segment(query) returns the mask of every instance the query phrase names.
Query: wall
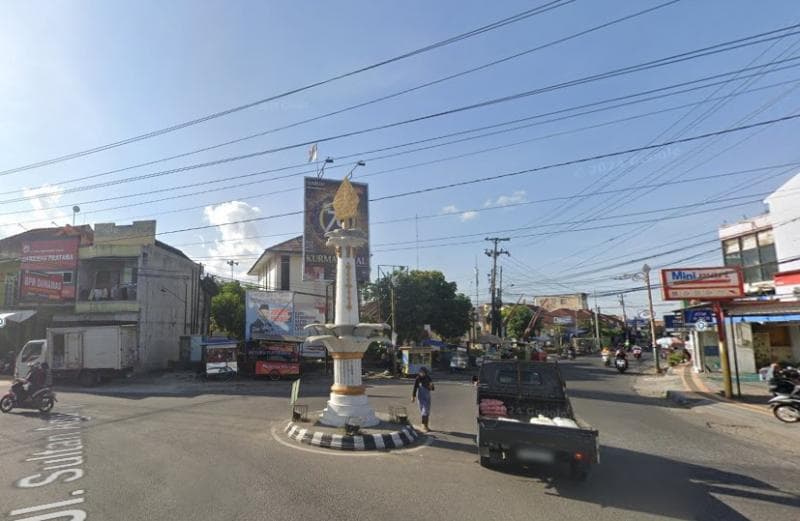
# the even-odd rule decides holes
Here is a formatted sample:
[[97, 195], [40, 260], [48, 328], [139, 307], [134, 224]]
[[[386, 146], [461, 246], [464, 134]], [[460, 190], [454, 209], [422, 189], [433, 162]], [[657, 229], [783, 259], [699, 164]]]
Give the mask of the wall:
[[170, 362], [179, 360], [179, 341], [181, 335], [200, 334], [201, 322], [198, 317], [201, 311], [202, 293], [199, 284], [201, 267], [190, 260], [154, 245], [142, 247], [142, 255], [139, 260], [138, 280], [140, 365], [142, 369], [160, 369], [168, 367]]
[[95, 224], [94, 235], [94, 245], [108, 244], [115, 245], [151, 245], [155, 244], [156, 223], [155, 219], [146, 221], [135, 221], [130, 225], [117, 225], [113, 223], [99, 223]]
[[303, 280], [302, 261], [302, 255], [298, 254], [287, 254], [275, 253], [268, 256], [264, 262], [264, 269], [258, 275], [258, 281], [259, 287], [265, 290], [281, 290], [281, 284], [280, 276], [281, 266], [281, 256], [286, 255], [290, 255], [290, 283], [289, 290], [299, 292], [311, 293], [325, 297], [326, 288], [329, 282], [323, 281], [307, 281]]
[[[775, 241], [776, 253], [779, 260], [800, 257], [800, 218], [800, 190], [800, 174], [798, 174], [778, 189], [766, 199], [768, 205]], [[800, 259], [780, 264], [779, 271], [787, 271], [800, 269]], [[797, 219], [792, 222], [786, 222], [794, 219]]]

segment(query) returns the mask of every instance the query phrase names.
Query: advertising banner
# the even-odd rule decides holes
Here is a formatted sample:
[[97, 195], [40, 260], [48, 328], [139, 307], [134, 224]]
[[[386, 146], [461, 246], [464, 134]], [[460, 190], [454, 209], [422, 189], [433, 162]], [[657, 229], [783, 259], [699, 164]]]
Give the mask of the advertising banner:
[[[335, 194], [339, 187], [341, 181], [331, 179], [305, 178], [305, 194], [303, 252], [303, 280], [334, 280], [336, 269], [336, 257], [334, 249], [326, 245], [327, 241], [325, 234], [339, 228], [332, 205]], [[357, 225], [369, 238], [368, 187], [364, 183], [352, 183], [359, 197]], [[369, 242], [355, 251], [356, 275], [358, 282], [369, 281]]]
[[21, 281], [20, 286], [20, 298], [21, 302], [30, 301], [65, 301], [74, 300], [76, 292], [74, 284], [80, 238], [76, 237], [24, 241], [22, 245], [22, 252], [20, 260]]
[[[319, 323], [325, 323], [326, 299], [323, 297], [299, 293], [295, 293], [294, 300], [294, 319], [295, 335], [301, 337], [306, 337], [309, 333], [304, 329], [308, 324]], [[302, 356], [306, 358], [324, 358], [326, 354], [326, 349], [323, 343], [312, 344], [308, 342], [304, 342], [301, 349]]]
[[71, 238], [26, 241], [22, 243], [21, 270], [26, 271], [74, 271], [77, 265], [78, 249], [80, 239], [76, 237]]
[[738, 298], [744, 296], [743, 279], [741, 268], [737, 267], [711, 267], [709, 268], [677, 268], [661, 270], [662, 294], [664, 300], [714, 300]]
[[247, 291], [245, 301], [245, 336], [246, 340], [275, 338], [275, 336], [294, 335], [293, 314], [293, 293], [289, 291]]

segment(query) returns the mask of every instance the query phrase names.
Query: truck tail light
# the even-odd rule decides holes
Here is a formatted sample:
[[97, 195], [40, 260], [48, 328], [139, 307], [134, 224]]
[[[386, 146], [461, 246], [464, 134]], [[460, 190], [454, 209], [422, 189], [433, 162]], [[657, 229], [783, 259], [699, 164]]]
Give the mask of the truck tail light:
[[573, 456], [574, 460], [577, 461], [583, 461], [585, 458], [585, 454], [581, 452], [575, 452]]

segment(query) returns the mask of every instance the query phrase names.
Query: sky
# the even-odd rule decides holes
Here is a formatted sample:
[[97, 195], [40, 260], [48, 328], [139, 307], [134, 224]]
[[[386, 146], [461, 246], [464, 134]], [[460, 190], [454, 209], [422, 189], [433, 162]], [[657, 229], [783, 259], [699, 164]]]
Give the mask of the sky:
[[[546, 44], [665, 2], [576, 0], [534, 16], [442, 47], [173, 132], [70, 160], [0, 176], [0, 238], [32, 228], [72, 222], [72, 205], [79, 205], [76, 224], [157, 219], [158, 239], [182, 249], [216, 275], [231, 275], [226, 260], [236, 259], [235, 276], [242, 279], [262, 249], [302, 233], [302, 215], [271, 216], [303, 210], [303, 178], [319, 166], [307, 163], [309, 145], [289, 146], [319, 141], [319, 156], [333, 158], [325, 177], [342, 178], [361, 159], [367, 164], [354, 170], [352, 180], [369, 183], [373, 277], [379, 264], [439, 270], [475, 299], [475, 266], [478, 270], [478, 300], [488, 299], [486, 237], [510, 237], [502, 245], [511, 255], [500, 257], [506, 301], [564, 292], [609, 292], [641, 285], [627, 277], [643, 266], [720, 265], [722, 255], [713, 240], [719, 225], [764, 212], [763, 197], [800, 171], [800, 154], [795, 144], [800, 122], [793, 120], [622, 155], [578, 162], [573, 161], [797, 114], [800, 108], [799, 34], [646, 70], [543, 92], [407, 124], [334, 139], [327, 138], [534, 90], [800, 23], [800, 5], [792, 0], [684, 0], [523, 56], [396, 97], [303, 124], [293, 124], [433, 81]], [[548, 2], [346, 1], [337, 2], [155, 1], [4, 1], [0, 29], [0, 172], [111, 143], [266, 98], [391, 58], [505, 18]], [[749, 72], [719, 77], [717, 85], [630, 104], [582, 114], [575, 107], [761, 65]], [[272, 130], [259, 137], [143, 167], [130, 167]], [[281, 151], [189, 170], [183, 167], [281, 147]], [[646, 309], [645, 292], [627, 294], [628, 314]], [[616, 295], [597, 299], [603, 312], [620, 312]], [[403, 147], [399, 145], [460, 132], [458, 136]], [[656, 298], [657, 315], [675, 306]], [[469, 184], [463, 182], [522, 171], [527, 172]], [[401, 196], [397, 194], [460, 183], [452, 187]], [[506, 122], [557, 111], [559, 115]], [[178, 170], [136, 181], [131, 177]], [[224, 223], [269, 217], [234, 225]], [[463, 132], [491, 125], [491, 130]]]

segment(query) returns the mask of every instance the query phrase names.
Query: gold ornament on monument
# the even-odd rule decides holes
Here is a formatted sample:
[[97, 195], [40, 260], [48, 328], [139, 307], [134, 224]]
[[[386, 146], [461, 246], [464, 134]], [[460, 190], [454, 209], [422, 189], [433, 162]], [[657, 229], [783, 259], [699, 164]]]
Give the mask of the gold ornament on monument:
[[343, 229], [351, 229], [355, 227], [358, 210], [359, 200], [358, 194], [353, 186], [347, 177], [345, 177], [339, 187], [335, 195], [333, 202], [333, 206], [336, 218]]

